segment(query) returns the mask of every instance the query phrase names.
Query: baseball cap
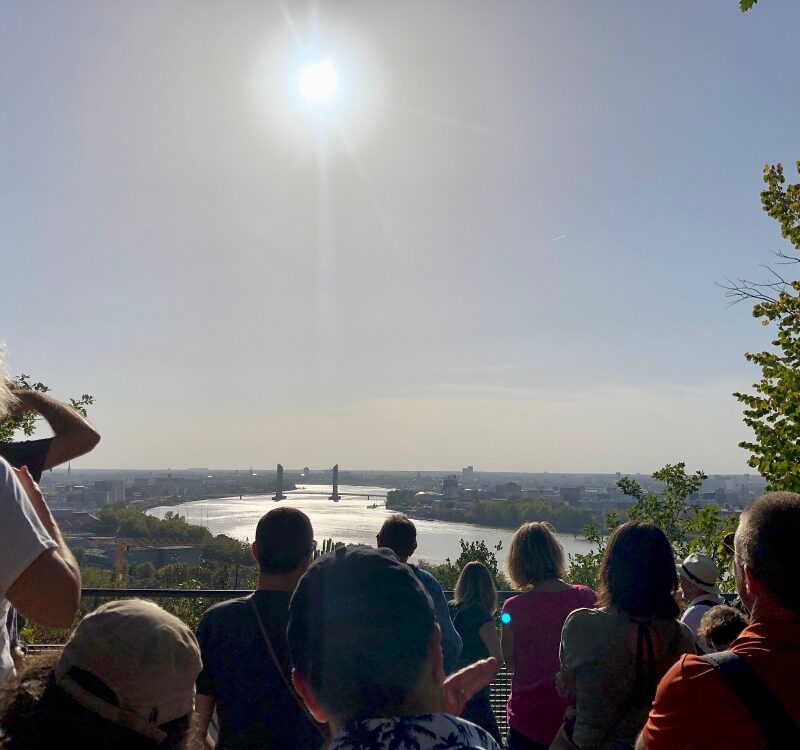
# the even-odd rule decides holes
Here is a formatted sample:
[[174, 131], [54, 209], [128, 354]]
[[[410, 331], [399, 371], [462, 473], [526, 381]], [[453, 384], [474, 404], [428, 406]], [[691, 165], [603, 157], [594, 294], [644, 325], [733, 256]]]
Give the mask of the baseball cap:
[[[160, 742], [167, 736], [160, 726], [192, 712], [194, 705], [194, 682], [201, 668], [200, 652], [195, 636], [184, 623], [152, 602], [135, 599], [108, 602], [84, 617], [67, 642], [55, 666], [55, 684], [80, 705], [106, 719]], [[74, 668], [85, 671], [102, 681], [115, 695], [119, 705], [114, 705], [83, 687], [75, 678]]]
[[718, 575], [718, 569], [716, 564], [713, 559], [705, 555], [698, 553], [692, 553], [684, 559], [682, 563], [676, 566], [678, 575], [690, 581], [705, 591], [711, 594], [719, 595], [720, 591], [716, 583]]

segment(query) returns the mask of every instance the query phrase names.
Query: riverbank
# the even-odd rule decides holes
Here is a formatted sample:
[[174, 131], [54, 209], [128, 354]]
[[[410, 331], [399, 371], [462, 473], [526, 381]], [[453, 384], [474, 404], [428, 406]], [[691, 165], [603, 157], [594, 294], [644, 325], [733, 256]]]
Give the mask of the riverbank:
[[387, 508], [394, 512], [401, 512], [411, 517], [423, 520], [440, 521], [515, 531], [520, 525], [529, 521], [544, 521], [550, 523], [560, 533], [580, 535], [587, 524], [598, 522], [597, 516], [589, 511], [577, 508], [564, 503], [556, 503], [535, 498], [513, 498], [476, 501], [466, 506], [453, 503], [421, 504], [416, 502], [415, 493], [410, 490], [392, 490], [387, 493]]

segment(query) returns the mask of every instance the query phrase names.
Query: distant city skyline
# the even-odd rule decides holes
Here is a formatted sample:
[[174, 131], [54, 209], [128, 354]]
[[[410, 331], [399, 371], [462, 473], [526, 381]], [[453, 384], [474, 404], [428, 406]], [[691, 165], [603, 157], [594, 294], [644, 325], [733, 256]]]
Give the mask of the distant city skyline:
[[[72, 467], [332, 465], [422, 470], [470, 464], [493, 471], [649, 472], [677, 460], [710, 473], [754, 473], [737, 443], [750, 437], [733, 391], [748, 391], [761, 374], [743, 355], [769, 347], [774, 332], [753, 319], [747, 303], [729, 307], [717, 281], [761, 277], [772, 250], [788, 247], [758, 201], [764, 163], [794, 164], [799, 156], [800, 111], [794, 69], [775, 56], [796, 46], [800, 2], [771, 0], [742, 15], [735, 0], [510, 2], [502, 9], [488, 0], [401, 3], [175, 0], [169, 3], [0, 2], [0, 160], [1, 334], [11, 370], [48, 383], [57, 397], [94, 394], [89, 416], [104, 436], [97, 449]], [[298, 79], [312, 65], [325, 75], [323, 80]]]

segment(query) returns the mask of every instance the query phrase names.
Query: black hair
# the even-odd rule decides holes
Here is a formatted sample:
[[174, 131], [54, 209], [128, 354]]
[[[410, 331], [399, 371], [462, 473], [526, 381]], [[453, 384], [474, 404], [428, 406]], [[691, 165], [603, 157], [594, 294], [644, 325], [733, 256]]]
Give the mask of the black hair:
[[258, 563], [262, 573], [286, 573], [296, 569], [306, 560], [313, 550], [313, 530], [308, 516], [296, 508], [285, 506], [270, 511], [258, 521], [255, 540]]
[[288, 637], [293, 666], [307, 681], [317, 701], [332, 714], [344, 720], [398, 715], [418, 683], [429, 655], [430, 641], [435, 625], [431, 599], [409, 566], [399, 562], [390, 550], [358, 547], [339, 549], [315, 562], [300, 581], [291, 601]]
[[675, 619], [680, 611], [674, 597], [678, 582], [673, 551], [662, 529], [652, 523], [629, 521], [616, 528], [609, 538], [600, 569], [600, 582], [597, 607], [614, 606], [633, 617], [640, 618], [658, 617], [665, 619]]

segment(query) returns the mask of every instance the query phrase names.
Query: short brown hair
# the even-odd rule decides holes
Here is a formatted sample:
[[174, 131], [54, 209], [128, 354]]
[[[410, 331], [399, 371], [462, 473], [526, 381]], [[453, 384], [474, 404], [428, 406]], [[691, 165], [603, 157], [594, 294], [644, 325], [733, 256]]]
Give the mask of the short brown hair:
[[553, 526], [546, 522], [529, 522], [521, 526], [513, 535], [506, 559], [506, 573], [516, 588], [522, 588], [527, 585], [541, 583], [552, 578], [562, 578], [567, 574], [563, 548], [557, 537]]
[[769, 492], [753, 500], [742, 515], [736, 538], [736, 553], [757, 579], [761, 580], [781, 604], [788, 609], [800, 613], [800, 579], [790, 572], [795, 569], [797, 558], [797, 546], [800, 539], [800, 494], [791, 492]]
[[717, 649], [728, 646], [732, 641], [736, 639], [748, 623], [747, 618], [738, 610], [726, 604], [710, 607], [702, 616], [697, 633], [698, 637], [705, 639], [711, 643]]
[[467, 606], [476, 605], [491, 614], [497, 610], [498, 604], [497, 591], [491, 574], [484, 564], [478, 561], [471, 561], [461, 571], [455, 587], [453, 600], [455, 604]]
[[609, 538], [601, 564], [599, 576], [600, 580], [597, 607], [614, 606], [632, 617], [675, 619], [680, 610], [673, 596], [678, 584], [674, 554], [664, 531], [655, 524], [629, 520], [615, 529]]
[[314, 543], [312, 526], [309, 517], [298, 509], [290, 506], [284, 506], [270, 511], [261, 518], [257, 526], [255, 539], [257, 559], [261, 571], [268, 573], [285, 573], [295, 570], [312, 554]]
[[416, 528], [412, 521], [404, 514], [396, 513], [389, 516], [384, 522], [378, 534], [380, 546], [391, 549], [399, 558], [406, 559], [416, 550]]

